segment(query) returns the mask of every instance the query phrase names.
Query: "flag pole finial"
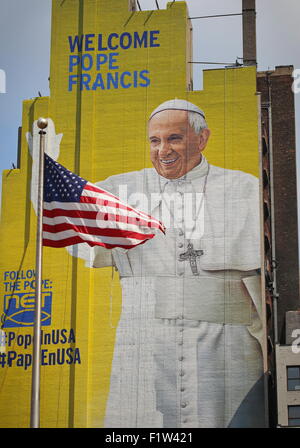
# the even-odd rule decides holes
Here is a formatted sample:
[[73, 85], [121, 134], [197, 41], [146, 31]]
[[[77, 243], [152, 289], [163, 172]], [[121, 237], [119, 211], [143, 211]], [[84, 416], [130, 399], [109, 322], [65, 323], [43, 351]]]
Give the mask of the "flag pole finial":
[[38, 128], [42, 130], [47, 128], [48, 124], [48, 120], [44, 118], [43, 119], [42, 117], [38, 119], [37, 124]]

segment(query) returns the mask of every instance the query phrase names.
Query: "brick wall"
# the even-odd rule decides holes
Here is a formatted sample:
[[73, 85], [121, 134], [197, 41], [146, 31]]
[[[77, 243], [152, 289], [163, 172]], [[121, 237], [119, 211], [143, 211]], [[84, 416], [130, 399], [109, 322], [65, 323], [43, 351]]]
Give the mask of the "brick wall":
[[[299, 293], [298, 232], [297, 203], [296, 165], [295, 120], [294, 95], [291, 88], [293, 81], [292, 75], [293, 69], [292, 65], [283, 67], [276, 67], [275, 71], [257, 73], [257, 89], [261, 94], [261, 100], [264, 106], [271, 104], [272, 116], [273, 177], [274, 181], [274, 204], [270, 204], [274, 209], [275, 233], [275, 244], [277, 267], [276, 273], [277, 281], [277, 289], [279, 294], [278, 305], [278, 326], [280, 343], [285, 343], [285, 312], [292, 310], [300, 309]], [[263, 109], [262, 120], [270, 138], [268, 116], [267, 111]]]

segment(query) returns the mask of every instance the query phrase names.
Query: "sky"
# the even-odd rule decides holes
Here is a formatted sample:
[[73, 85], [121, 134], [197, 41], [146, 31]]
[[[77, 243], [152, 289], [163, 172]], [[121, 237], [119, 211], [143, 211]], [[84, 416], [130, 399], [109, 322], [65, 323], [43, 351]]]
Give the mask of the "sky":
[[[39, 95], [46, 96], [50, 95], [48, 82], [50, 59], [51, 13], [51, 0], [0, 0], [0, 77], [3, 70], [6, 76], [6, 93], [0, 93], [0, 170], [12, 168], [12, 163], [17, 164], [17, 133], [22, 119], [22, 101]], [[300, 70], [300, 35], [299, 28], [300, 0], [256, 0], [257, 18], [257, 48], [258, 70], [274, 69], [278, 65], [293, 65]], [[242, 16], [193, 20], [193, 61], [235, 62], [237, 57], [242, 57]], [[190, 17], [220, 14], [240, 13], [242, 9], [242, 0], [187, 0]], [[296, 126], [298, 175], [300, 175], [300, 92], [295, 96], [296, 110]], [[194, 65], [194, 90], [202, 90], [202, 69], [215, 67], [210, 65]], [[142, 10], [156, 9], [155, 0], [139, 0]], [[166, 7], [167, 0], [157, 0], [161, 9]]]

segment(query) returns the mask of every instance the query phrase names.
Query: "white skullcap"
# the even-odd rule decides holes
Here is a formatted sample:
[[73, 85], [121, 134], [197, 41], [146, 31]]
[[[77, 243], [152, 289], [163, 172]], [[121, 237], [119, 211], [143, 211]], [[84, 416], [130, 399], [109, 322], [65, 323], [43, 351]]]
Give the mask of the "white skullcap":
[[149, 120], [151, 120], [154, 115], [165, 110], [181, 110], [190, 112], [194, 112], [200, 115], [205, 119], [205, 115], [203, 111], [198, 107], [194, 104], [185, 100], [179, 99], [173, 99], [165, 102], [158, 106], [151, 114]]

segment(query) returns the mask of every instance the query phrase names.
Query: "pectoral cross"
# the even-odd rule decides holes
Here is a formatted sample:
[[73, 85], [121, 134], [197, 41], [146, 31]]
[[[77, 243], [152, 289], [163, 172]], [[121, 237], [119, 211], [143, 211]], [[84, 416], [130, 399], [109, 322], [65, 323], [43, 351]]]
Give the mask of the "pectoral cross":
[[199, 275], [199, 273], [197, 267], [197, 257], [203, 256], [204, 252], [203, 250], [194, 250], [193, 248], [193, 244], [189, 243], [188, 248], [186, 252], [179, 255], [179, 261], [184, 261], [189, 260], [191, 268], [193, 275]]

